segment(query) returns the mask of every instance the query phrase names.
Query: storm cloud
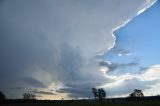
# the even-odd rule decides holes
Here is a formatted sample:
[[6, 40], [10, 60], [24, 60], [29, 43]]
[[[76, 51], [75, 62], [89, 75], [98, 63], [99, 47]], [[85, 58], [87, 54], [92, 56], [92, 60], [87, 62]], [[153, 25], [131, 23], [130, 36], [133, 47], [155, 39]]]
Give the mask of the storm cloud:
[[28, 78], [24, 78], [24, 81], [28, 84], [35, 87], [42, 88], [46, 88], [48, 87], [41, 82], [33, 78], [29, 77]]
[[35, 89], [37, 90], [29, 91], [32, 93], [38, 95], [36, 94], [45, 95], [55, 95], [55, 93], [47, 91], [43, 91], [39, 90]]
[[[102, 85], [110, 81], [110, 78], [106, 78], [103, 73], [99, 71], [100, 69], [99, 62], [104, 61], [103, 58], [97, 58], [97, 55], [101, 56], [113, 47], [115, 43], [115, 38], [112, 33], [114, 29], [124, 24], [127, 20], [132, 18], [137, 15], [138, 12], [152, 3], [155, 0], [121, 0], [123, 1], [115, 0], [71, 0], [5, 0], [1, 0], [0, 3], [0, 87], [3, 91], [5, 87], [10, 87], [23, 86], [24, 88], [31, 87], [39, 87], [44, 89], [54, 83], [61, 82], [63, 86], [56, 85], [52, 87], [68, 93], [71, 95], [85, 94], [85, 92], [89, 90], [91, 86], [97, 86]], [[12, 93], [8, 93], [8, 96], [13, 97]], [[81, 89], [82, 87], [82, 92], [76, 90]], [[17, 98], [21, 95], [17, 93]], [[13, 91], [4, 91], [7, 92], [15, 92]], [[88, 96], [86, 95], [80, 95], [83, 96]], [[83, 88], [84, 86], [87, 88]], [[68, 86], [65, 88], [63, 87]]]

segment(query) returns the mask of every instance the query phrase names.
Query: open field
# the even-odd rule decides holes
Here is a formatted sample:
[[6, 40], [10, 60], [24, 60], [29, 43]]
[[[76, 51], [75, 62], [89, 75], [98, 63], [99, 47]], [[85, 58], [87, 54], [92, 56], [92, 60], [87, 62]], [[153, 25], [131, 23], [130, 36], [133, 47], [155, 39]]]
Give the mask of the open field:
[[160, 99], [154, 98], [152, 99], [140, 99], [140, 100], [138, 99], [134, 100], [118, 99], [109, 99], [102, 102], [98, 102], [93, 100], [65, 100], [67, 101], [55, 100], [51, 101], [45, 100], [26, 100], [28, 101], [22, 100], [10, 100], [4, 101], [0, 103], [0, 106], [160, 106]]

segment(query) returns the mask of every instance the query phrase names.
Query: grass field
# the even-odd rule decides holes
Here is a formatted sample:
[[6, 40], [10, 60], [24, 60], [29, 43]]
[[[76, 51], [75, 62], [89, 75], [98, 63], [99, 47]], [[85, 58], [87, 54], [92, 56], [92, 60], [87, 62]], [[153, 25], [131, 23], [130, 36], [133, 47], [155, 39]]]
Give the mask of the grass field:
[[17, 100], [13, 101], [14, 100], [10, 101], [10, 100], [4, 102], [0, 102], [0, 106], [160, 106], [160, 99], [151, 99], [149, 100], [140, 100], [136, 101], [138, 100], [134, 101], [135, 100], [131, 101], [121, 101], [107, 102], [109, 101], [98, 102], [91, 100], [78, 100], [62, 101], [25, 101], [21, 100], [15, 101]]

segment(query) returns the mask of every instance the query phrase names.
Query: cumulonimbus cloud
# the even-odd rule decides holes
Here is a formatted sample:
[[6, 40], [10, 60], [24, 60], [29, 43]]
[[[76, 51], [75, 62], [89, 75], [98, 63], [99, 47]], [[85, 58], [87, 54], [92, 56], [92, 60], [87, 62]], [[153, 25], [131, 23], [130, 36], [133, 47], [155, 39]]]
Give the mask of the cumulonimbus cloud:
[[[113, 37], [113, 29], [125, 23], [129, 19], [136, 16], [137, 12], [152, 3], [155, 0], [121, 0], [123, 1], [115, 0], [100, 0], [102, 1], [94, 0], [80, 0], [76, 1], [72, 0], [62, 1], [57, 0], [51, 1], [53, 0], [16, 0], [12, 1], [7, 0], [0, 2], [0, 51], [1, 49], [0, 58], [0, 88], [11, 86], [23, 86], [28, 87], [27, 84], [31, 81], [24, 83], [22, 79], [26, 77], [37, 79], [37, 81], [42, 81], [41, 83], [49, 86], [53, 83], [58, 81], [64, 84], [64, 86], [73, 85], [76, 83], [83, 86], [87, 86], [87, 84], [91, 86], [97, 86], [106, 83], [108, 79], [99, 71], [99, 63], [101, 60], [101, 58], [97, 58], [97, 55], [107, 51], [114, 46], [115, 41], [115, 37]], [[69, 93], [74, 95], [74, 90], [65, 90]], [[76, 87], [74, 85], [71, 89], [76, 89], [81, 86]], [[12, 84], [11, 83], [16, 81], [16, 83]], [[21, 94], [17, 94], [18, 96]], [[14, 95], [10, 95], [11, 97]]]

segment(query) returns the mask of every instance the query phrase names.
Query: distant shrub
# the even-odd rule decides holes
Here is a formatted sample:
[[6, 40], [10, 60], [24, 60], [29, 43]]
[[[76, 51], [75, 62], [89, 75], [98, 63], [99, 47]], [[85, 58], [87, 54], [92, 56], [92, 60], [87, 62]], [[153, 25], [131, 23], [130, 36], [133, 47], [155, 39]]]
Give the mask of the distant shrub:
[[137, 89], [135, 89], [134, 92], [133, 92], [128, 96], [131, 97], [144, 97], [143, 92], [141, 90]]
[[92, 88], [92, 91], [94, 95], [95, 100], [97, 100], [101, 101], [105, 99], [106, 95], [106, 93], [104, 89], [100, 88], [101, 89]]
[[6, 99], [6, 96], [2, 93], [4, 92], [0, 91], [0, 100], [2, 100]]
[[36, 95], [29, 93], [24, 93], [23, 95], [23, 99], [27, 100], [36, 99]]

